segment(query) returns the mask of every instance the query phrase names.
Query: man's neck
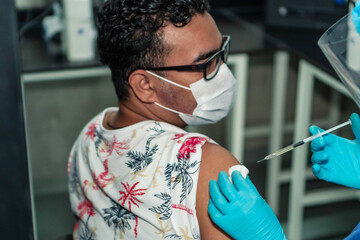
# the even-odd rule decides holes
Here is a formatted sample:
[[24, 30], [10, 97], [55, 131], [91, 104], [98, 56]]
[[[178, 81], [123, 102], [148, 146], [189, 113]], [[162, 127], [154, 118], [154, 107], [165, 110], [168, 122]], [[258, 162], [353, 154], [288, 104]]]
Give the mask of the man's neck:
[[151, 120], [141, 115], [129, 108], [127, 104], [119, 102], [119, 110], [108, 115], [106, 122], [107, 125], [112, 128], [120, 128], [129, 126], [145, 120]]
[[117, 114], [113, 113], [109, 119], [110, 121], [110, 125], [117, 128], [126, 127], [143, 121], [150, 120], [161, 122], [166, 122], [181, 128], [185, 128], [180, 123], [178, 124], [167, 121], [167, 119], [164, 119], [159, 116], [154, 114], [154, 111], [149, 110], [152, 109], [146, 105], [147, 104], [133, 99], [129, 99], [128, 101], [122, 101], [118, 103], [119, 109], [116, 113]]

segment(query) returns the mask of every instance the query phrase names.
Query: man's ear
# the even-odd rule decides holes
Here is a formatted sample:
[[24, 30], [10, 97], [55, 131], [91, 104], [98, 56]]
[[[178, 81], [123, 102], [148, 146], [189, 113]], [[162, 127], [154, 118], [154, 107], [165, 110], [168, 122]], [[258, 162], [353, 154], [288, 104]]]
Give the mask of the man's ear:
[[151, 80], [152, 78], [153, 77], [144, 70], [135, 70], [135, 71], [131, 73], [128, 79], [129, 84], [137, 98], [143, 102], [146, 103], [154, 103], [156, 100], [156, 93], [153, 88], [153, 84]]

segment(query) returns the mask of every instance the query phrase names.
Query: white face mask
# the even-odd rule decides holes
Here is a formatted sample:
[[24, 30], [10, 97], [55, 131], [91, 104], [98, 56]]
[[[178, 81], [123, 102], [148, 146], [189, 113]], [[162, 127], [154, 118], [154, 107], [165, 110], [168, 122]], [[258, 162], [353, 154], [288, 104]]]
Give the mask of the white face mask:
[[164, 106], [156, 102], [155, 104], [167, 110], [178, 114], [181, 119], [188, 125], [199, 125], [216, 123], [228, 114], [232, 106], [236, 88], [236, 80], [227, 65], [225, 63], [221, 65], [217, 74], [214, 78], [208, 81], [203, 78], [190, 85], [190, 88], [183, 86], [149, 71], [146, 71], [155, 77], [177, 86], [191, 91], [197, 103], [197, 105], [192, 114], [186, 114]]

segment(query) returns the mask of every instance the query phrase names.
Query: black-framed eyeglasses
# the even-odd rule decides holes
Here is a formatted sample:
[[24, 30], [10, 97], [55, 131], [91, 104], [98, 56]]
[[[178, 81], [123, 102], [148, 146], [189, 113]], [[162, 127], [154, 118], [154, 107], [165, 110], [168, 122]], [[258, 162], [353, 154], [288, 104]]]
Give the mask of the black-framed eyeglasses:
[[205, 62], [201, 64], [192, 65], [170, 66], [164, 67], [148, 68], [145, 70], [150, 70], [169, 71], [173, 70], [178, 71], [203, 71], [204, 79], [206, 80], [210, 80], [214, 78], [218, 72], [221, 64], [222, 62], [226, 63], [227, 61], [228, 56], [230, 47], [230, 43], [231, 37], [227, 35], [223, 35], [223, 43], [221, 49], [213, 55]]

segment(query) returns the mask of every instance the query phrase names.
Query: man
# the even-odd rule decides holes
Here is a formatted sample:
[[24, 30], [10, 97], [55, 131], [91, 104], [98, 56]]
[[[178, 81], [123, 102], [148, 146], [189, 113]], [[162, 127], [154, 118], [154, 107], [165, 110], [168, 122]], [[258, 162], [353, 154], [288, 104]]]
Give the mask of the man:
[[106, 109], [87, 124], [79, 136], [72, 149], [69, 162], [69, 187], [72, 209], [78, 220], [73, 233], [75, 239], [197, 239], [226, 239], [230, 238], [212, 223], [207, 212], [207, 204], [209, 200], [208, 182], [221, 171], [226, 171], [238, 162], [229, 152], [201, 134], [184, 132], [185, 125], [214, 123], [227, 115], [233, 101], [235, 80], [225, 63], [228, 52], [230, 37], [221, 35], [213, 19], [209, 14], [209, 5], [207, 0], [179, 0], [175, 1], [157, 0], [150, 1], [116, 0], [107, 0], [101, 8], [98, 15], [98, 51], [102, 62], [110, 67], [119, 107]]

